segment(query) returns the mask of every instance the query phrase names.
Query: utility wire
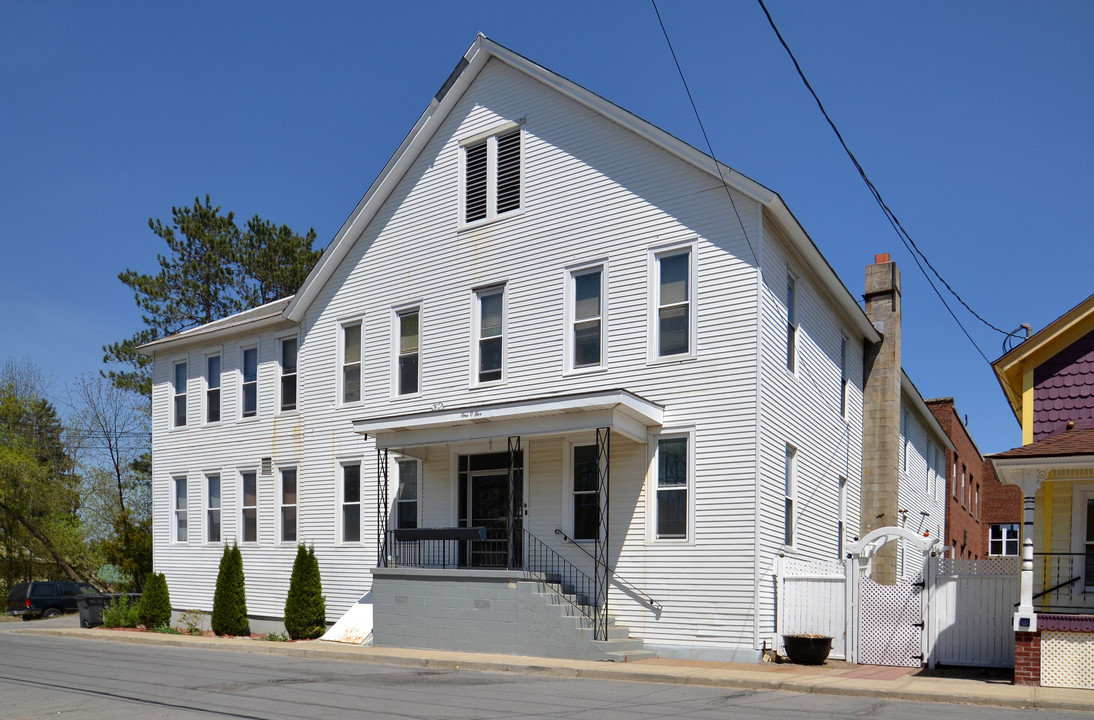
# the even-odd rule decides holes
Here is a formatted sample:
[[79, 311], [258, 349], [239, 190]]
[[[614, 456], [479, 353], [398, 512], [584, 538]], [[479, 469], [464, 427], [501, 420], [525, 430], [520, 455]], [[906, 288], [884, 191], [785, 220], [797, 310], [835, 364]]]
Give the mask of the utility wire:
[[911, 253], [918, 267], [950, 314], [976, 349], [986, 362], [990, 361], [958, 318], [923, 267], [924, 263], [953, 296], [975, 317], [988, 327], [1004, 335], [1011, 334], [991, 323], [974, 310], [949, 284], [931, 263], [912, 238], [886, 203], [849, 147], [815, 91], [805, 75], [800, 65], [775, 23], [763, 0], [757, 0], [777, 38], [789, 56], [799, 76], [811, 94], [823, 115], [869, 190], [905, 246]]
[[703, 136], [709, 155], [713, 159], [716, 169], [746, 241], [758, 268], [760, 263], [738, 211], [728, 184], [722, 172], [722, 165], [716, 157], [679, 61], [673, 47], [655, 0], [651, 0], [654, 9], [664, 36]]

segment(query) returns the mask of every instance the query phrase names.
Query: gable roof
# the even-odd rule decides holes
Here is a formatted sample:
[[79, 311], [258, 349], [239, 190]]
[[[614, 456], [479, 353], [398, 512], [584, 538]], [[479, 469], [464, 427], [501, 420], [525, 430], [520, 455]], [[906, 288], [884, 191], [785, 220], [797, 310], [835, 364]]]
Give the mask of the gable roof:
[[822, 286], [863, 338], [875, 343], [881, 338], [854, 298], [778, 194], [731, 168], [716, 162], [706, 154], [598, 95], [479, 34], [476, 39], [340, 229], [285, 311], [286, 318], [300, 322], [311, 304], [367, 226], [489, 60], [495, 59], [531, 77], [648, 141], [683, 161], [719, 179], [719, 171], [729, 187], [760, 203], [780, 224], [794, 249], [816, 274]]
[[938, 420], [928, 407], [920, 392], [906, 372], [902, 368], [901, 373], [901, 386], [902, 394], [909, 400], [909, 404], [916, 412], [922, 420], [925, 430], [934, 435], [934, 439], [945, 448], [951, 451], [955, 450], [952, 442]]
[[137, 350], [143, 354], [150, 357], [158, 350], [168, 347], [174, 348], [193, 343], [203, 342], [233, 334], [245, 327], [251, 331], [283, 323], [286, 319], [284, 312], [292, 300], [291, 296], [255, 307], [200, 326], [195, 327], [139, 346]]
[[1051, 358], [1094, 329], [1094, 296], [1093, 294], [992, 363], [992, 367], [1016, 418], [1021, 426], [1023, 413], [1023, 375]]

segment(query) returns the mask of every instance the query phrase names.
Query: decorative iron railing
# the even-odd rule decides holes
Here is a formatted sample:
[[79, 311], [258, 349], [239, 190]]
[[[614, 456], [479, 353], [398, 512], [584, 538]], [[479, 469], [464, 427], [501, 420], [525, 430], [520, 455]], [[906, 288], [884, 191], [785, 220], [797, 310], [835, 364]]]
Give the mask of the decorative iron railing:
[[1094, 612], [1094, 555], [1089, 556], [1084, 553], [1034, 553], [1033, 564], [1034, 586], [1033, 605], [1038, 612], [1072, 612], [1079, 610]]

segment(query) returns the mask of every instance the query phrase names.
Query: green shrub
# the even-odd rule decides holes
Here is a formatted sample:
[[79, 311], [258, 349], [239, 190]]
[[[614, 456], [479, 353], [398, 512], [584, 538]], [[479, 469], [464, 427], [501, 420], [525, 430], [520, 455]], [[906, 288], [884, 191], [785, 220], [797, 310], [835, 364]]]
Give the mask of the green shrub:
[[110, 628], [134, 628], [141, 624], [138, 611], [139, 601], [130, 602], [128, 595], [121, 595], [110, 604], [104, 607], [102, 613], [103, 626]]
[[250, 632], [247, 614], [245, 591], [245, 582], [241, 552], [234, 542], [230, 549], [226, 544], [220, 563], [213, 603], [211, 626], [216, 635], [249, 636]]
[[138, 604], [138, 612], [141, 624], [150, 629], [170, 624], [171, 614], [171, 606], [167, 582], [164, 573], [150, 575], [145, 584], [144, 590]]
[[312, 548], [306, 548], [302, 543], [298, 549], [291, 576], [289, 589], [284, 612], [284, 623], [290, 639], [315, 639], [326, 631], [325, 600], [322, 591], [319, 565]]

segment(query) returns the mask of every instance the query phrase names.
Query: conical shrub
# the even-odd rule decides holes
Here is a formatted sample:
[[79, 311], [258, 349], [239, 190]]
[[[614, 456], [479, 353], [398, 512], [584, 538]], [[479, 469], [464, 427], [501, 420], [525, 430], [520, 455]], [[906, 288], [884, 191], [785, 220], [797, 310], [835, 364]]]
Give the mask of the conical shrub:
[[325, 606], [325, 598], [322, 593], [321, 579], [319, 565], [313, 549], [300, 544], [293, 566], [284, 614], [285, 627], [290, 639], [315, 639], [326, 631]]
[[233, 543], [230, 548], [226, 543], [220, 563], [213, 603], [211, 625], [215, 635], [248, 636], [250, 632], [247, 614], [242, 556], [237, 544]]
[[169, 624], [172, 610], [167, 582], [164, 573], [156, 573], [147, 578], [137, 609], [140, 624], [149, 629], [155, 629]]

